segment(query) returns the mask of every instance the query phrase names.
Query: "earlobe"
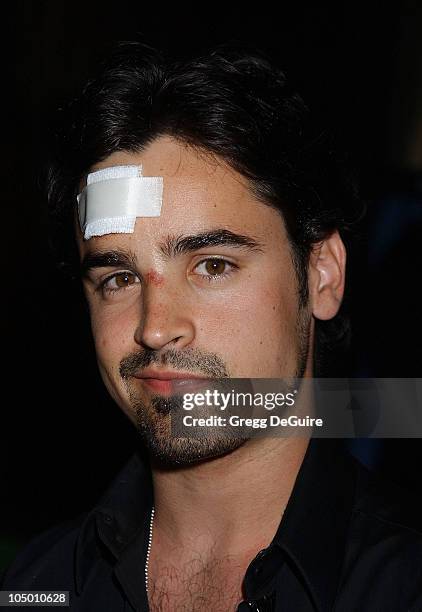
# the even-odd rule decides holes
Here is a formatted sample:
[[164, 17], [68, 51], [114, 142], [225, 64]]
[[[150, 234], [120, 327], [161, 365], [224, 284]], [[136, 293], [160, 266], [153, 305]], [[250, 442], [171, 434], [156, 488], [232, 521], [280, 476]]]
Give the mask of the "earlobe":
[[332, 234], [322, 241], [314, 245], [310, 255], [309, 266], [309, 295], [313, 314], [317, 319], [326, 320], [333, 318], [337, 313], [339, 309], [343, 298], [345, 282], [346, 252], [343, 242], [337, 230], [332, 233]]

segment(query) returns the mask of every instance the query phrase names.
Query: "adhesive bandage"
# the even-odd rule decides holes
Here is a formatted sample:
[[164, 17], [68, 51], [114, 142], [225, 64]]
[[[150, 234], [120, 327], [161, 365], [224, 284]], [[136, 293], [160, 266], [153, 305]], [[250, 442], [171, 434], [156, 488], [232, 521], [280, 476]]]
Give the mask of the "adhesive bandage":
[[142, 166], [135, 165], [107, 167], [87, 175], [87, 185], [77, 197], [79, 222], [85, 241], [94, 236], [100, 236], [112, 233], [133, 233], [137, 217], [153, 217], [160, 216], [163, 190], [163, 177], [143, 177], [142, 172]]

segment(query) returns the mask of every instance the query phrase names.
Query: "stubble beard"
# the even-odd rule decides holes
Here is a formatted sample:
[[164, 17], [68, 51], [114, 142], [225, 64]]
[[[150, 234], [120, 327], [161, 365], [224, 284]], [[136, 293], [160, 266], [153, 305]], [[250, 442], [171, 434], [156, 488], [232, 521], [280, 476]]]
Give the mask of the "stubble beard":
[[[174, 468], [188, 466], [206, 460], [229, 454], [242, 446], [249, 438], [230, 434], [231, 428], [225, 429], [218, 428], [208, 429], [206, 436], [184, 438], [172, 436], [171, 427], [171, 419], [177, 415], [180, 419], [184, 413], [182, 396], [165, 397], [157, 394], [142, 394], [127, 382], [131, 411], [135, 418], [136, 427], [142, 443], [146, 448], [152, 462], [164, 468]], [[304, 309], [298, 314], [297, 329], [297, 360], [295, 372], [291, 378], [297, 380], [299, 386], [306, 369], [309, 351], [310, 325], [310, 317]], [[229, 375], [222, 361], [218, 361], [218, 367], [214, 367], [214, 376], [208, 371], [210, 378], [217, 378], [222, 380]], [[166, 355], [167, 363], [177, 366], [179, 355], [169, 351]], [[152, 354], [149, 362], [158, 361]], [[207, 367], [202, 367], [201, 371], [206, 373]], [[194, 416], [207, 416], [206, 413]]]

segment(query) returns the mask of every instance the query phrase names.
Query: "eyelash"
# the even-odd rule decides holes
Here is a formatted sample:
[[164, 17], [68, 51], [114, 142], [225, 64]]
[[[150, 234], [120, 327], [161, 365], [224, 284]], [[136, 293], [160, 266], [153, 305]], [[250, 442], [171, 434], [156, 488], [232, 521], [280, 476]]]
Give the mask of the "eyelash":
[[209, 257], [200, 261], [195, 265], [194, 269], [203, 264], [210, 261], [223, 262], [231, 268], [229, 271], [220, 274], [212, 275], [203, 274], [197, 275], [205, 279], [209, 282], [215, 282], [222, 281], [220, 280], [229, 276], [233, 273], [233, 270], [238, 269], [238, 266], [222, 257]]
[[[120, 275], [126, 274], [133, 277], [138, 278], [136, 274], [128, 270], [121, 270], [110, 275], [101, 282], [98, 289], [104, 293], [108, 293], [110, 294], [118, 292], [129, 289], [132, 285], [115, 289], [106, 286], [108, 282], [114, 279]], [[132, 284], [138, 284], [136, 281]]]
[[[195, 269], [202, 264], [212, 261], [223, 262], [231, 268], [228, 272], [214, 275], [200, 274], [197, 275], [209, 282], [215, 282], [227, 277], [233, 272], [233, 270], [239, 268], [235, 264], [221, 257], [210, 257], [202, 260], [197, 263], [194, 268]], [[121, 270], [110, 275], [101, 282], [98, 289], [104, 293], [108, 293], [110, 294], [126, 290], [132, 286], [130, 285], [116, 289], [107, 287], [107, 283], [116, 278], [117, 276], [125, 274], [138, 278], [134, 273], [128, 270]], [[132, 284], [138, 284], [136, 281]]]

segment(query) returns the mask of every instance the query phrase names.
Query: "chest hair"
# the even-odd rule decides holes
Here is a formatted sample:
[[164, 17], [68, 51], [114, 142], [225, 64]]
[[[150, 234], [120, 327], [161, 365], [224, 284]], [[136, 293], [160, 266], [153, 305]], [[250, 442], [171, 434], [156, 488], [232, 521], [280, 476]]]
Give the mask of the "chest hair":
[[163, 561], [151, 567], [148, 592], [149, 598], [149, 605], [151, 612], [210, 612], [234, 612], [243, 598], [241, 588], [245, 570], [240, 563], [231, 557], [217, 558], [205, 561], [198, 556], [179, 567]]

